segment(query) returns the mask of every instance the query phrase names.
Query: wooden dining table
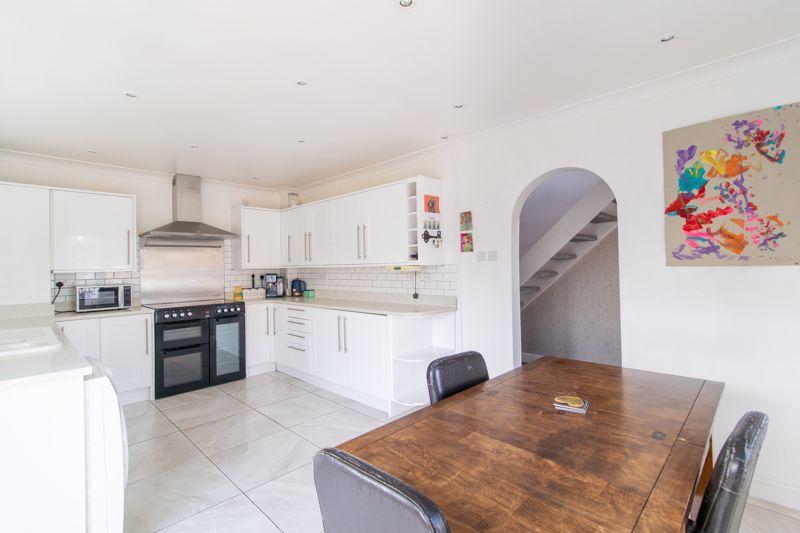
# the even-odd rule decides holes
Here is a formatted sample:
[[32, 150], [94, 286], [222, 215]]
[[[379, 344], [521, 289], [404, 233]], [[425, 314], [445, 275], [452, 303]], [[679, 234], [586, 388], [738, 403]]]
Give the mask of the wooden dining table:
[[[657, 532], [683, 531], [697, 494], [701, 493], [711, 471], [710, 434], [723, 383], [551, 357], [544, 357], [383, 426], [338, 447], [411, 484], [439, 506], [453, 532], [490, 531], [618, 531]], [[557, 411], [553, 405], [555, 395], [577, 395], [591, 403], [586, 415]]]

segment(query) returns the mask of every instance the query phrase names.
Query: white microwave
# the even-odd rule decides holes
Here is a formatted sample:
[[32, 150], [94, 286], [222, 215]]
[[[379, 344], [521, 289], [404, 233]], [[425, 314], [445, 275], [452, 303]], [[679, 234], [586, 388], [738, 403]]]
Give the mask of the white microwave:
[[76, 312], [101, 311], [121, 309], [126, 309], [132, 307], [132, 285], [110, 285], [108, 286], [94, 286], [76, 287]]

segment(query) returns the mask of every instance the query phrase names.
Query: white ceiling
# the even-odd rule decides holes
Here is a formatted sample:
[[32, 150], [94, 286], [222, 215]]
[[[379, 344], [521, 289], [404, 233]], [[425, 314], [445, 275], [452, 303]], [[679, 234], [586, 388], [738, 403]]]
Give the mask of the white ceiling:
[[[413, 8], [400, 8], [397, 0], [166, 0], [25, 0], [3, 0], [0, 14], [0, 147], [152, 170], [188, 173], [255, 185], [293, 187], [441, 143], [443, 134], [452, 139], [790, 37], [798, 32], [800, 3], [795, 0], [616, 0], [610, 3], [593, 0], [417, 0]], [[669, 32], [677, 38], [664, 46], [658, 39]], [[305, 88], [295, 85], [298, 77], [309, 81]]]

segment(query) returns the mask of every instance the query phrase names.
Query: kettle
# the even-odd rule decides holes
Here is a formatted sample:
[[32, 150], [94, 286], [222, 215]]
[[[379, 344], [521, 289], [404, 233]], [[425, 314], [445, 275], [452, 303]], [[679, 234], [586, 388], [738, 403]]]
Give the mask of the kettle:
[[306, 289], [306, 283], [302, 280], [298, 278], [291, 281], [291, 296], [303, 296]]

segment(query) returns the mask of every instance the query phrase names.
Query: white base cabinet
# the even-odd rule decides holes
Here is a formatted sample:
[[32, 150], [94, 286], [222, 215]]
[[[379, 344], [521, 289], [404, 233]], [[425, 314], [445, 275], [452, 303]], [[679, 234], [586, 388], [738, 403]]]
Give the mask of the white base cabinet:
[[263, 301], [245, 303], [245, 337], [246, 371], [248, 376], [254, 375], [274, 370], [275, 368], [274, 347], [276, 343], [277, 310], [279, 306]]
[[137, 314], [114, 317], [91, 318], [67, 320], [56, 323], [80, 355], [98, 362], [109, 370], [111, 378], [123, 404], [147, 399], [151, 397], [154, 383], [153, 363], [152, 314]]

